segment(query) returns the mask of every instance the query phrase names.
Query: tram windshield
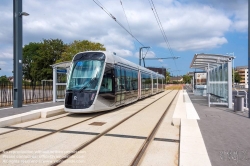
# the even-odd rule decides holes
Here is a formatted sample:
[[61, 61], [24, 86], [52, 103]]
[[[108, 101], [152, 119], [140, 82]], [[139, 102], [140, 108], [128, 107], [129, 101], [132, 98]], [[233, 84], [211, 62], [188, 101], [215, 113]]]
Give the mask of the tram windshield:
[[101, 74], [103, 70], [104, 61], [96, 60], [79, 60], [81, 61], [76, 61], [73, 63], [69, 79], [68, 80], [67, 86], [67, 90], [97, 90], [100, 80]]

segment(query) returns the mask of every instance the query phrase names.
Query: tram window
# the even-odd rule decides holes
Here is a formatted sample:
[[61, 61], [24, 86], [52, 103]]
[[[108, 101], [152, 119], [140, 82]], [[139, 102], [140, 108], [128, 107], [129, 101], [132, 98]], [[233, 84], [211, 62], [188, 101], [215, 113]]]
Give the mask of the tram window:
[[157, 79], [156, 75], [153, 75], [153, 88], [157, 88]]
[[115, 66], [115, 89], [116, 91], [120, 91], [121, 90], [120, 86], [121, 88], [121, 72], [120, 74], [121, 70], [120, 72], [120, 66]]
[[121, 67], [121, 74], [120, 81], [121, 79], [120, 85], [120, 89], [123, 90], [125, 89], [125, 74], [126, 76], [125, 72], [126, 74], [125, 68]]
[[133, 88], [131, 86], [132, 76], [132, 71], [130, 69], [126, 69], [126, 91], [131, 91], [129, 90]]
[[145, 81], [144, 77], [144, 73], [141, 73], [141, 89], [144, 89]]
[[112, 70], [107, 70], [109, 71], [105, 71], [101, 85], [100, 92], [106, 93], [108, 92], [112, 92], [112, 79], [113, 77]]
[[146, 89], [150, 89], [151, 87], [150, 88], [151, 82], [151, 78], [149, 74], [145, 74], [144, 77], [145, 75], [144, 79], [145, 77], [145, 87]]
[[132, 88], [133, 90], [137, 90], [138, 88], [138, 72], [134, 70], [132, 70], [133, 77], [132, 78]]

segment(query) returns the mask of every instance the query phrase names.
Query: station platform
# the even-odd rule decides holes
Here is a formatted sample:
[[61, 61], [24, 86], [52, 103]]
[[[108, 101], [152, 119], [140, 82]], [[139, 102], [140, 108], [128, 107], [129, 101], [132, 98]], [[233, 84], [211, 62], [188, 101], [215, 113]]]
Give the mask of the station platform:
[[[110, 166], [115, 164], [111, 161], [117, 158], [117, 154], [124, 155], [122, 152], [128, 151], [124, 154], [132, 154], [136, 152], [135, 147], [139, 148], [141, 143], [147, 138], [147, 134], [151, 130], [147, 125], [156, 123], [156, 120], [165, 109], [169, 103], [170, 107], [166, 115], [153, 140], [149, 146], [148, 151], [144, 154], [143, 159], [138, 165], [169, 165], [192, 166], [203, 166], [240, 165], [247, 166], [250, 162], [250, 122], [248, 116], [248, 111], [242, 112], [235, 112], [223, 106], [215, 107], [217, 106], [208, 107], [207, 98], [202, 96], [196, 96], [184, 89], [179, 91], [174, 101], [170, 104], [169, 97], [162, 98], [159, 103], [146, 109], [118, 127], [112, 130], [98, 140], [82, 151], [85, 156], [85, 165], [90, 157], [92, 165], [95, 162], [100, 164], [102, 160], [108, 162]], [[116, 122], [135, 111], [135, 110], [156, 99], [157, 96], [153, 96], [124, 108], [119, 108], [119, 111], [110, 112], [94, 119], [53, 135], [47, 137], [39, 142], [34, 142], [20, 147], [20, 150], [27, 150], [25, 147], [35, 150], [38, 146], [41, 149], [64, 150], [68, 145], [71, 146], [80, 140], [88, 140], [101, 133]], [[37, 137], [36, 132], [50, 132], [60, 127], [60, 125], [66, 126], [66, 123], [70, 123], [77, 120], [78, 121], [88, 118], [93, 115], [88, 116], [70, 117], [66, 119], [58, 119], [54, 122], [52, 121], [48, 122], [50, 131], [44, 123], [32, 128], [33, 136]], [[60, 108], [63, 104], [59, 102], [57, 103], [49, 103], [30, 105], [20, 108], [20, 112], [16, 109], [12, 108], [0, 109], [0, 118], [3, 114], [7, 118], [9, 116], [1, 112], [10, 111], [12, 117], [19, 113], [26, 113], [41, 109]], [[111, 151], [116, 157], [107, 160], [104, 154]], [[105, 122], [107, 125], [95, 126], [90, 126], [90, 122]], [[125, 163], [129, 161], [127, 156], [119, 158], [123, 163], [114, 163], [117, 164], [126, 165]], [[96, 161], [96, 155], [89, 154], [97, 154], [103, 152], [98, 159], [100, 161]], [[58, 141], [62, 138], [63, 147]], [[119, 146], [124, 144], [124, 139], [127, 146]], [[176, 94], [170, 93], [172, 97]], [[114, 150], [119, 147], [121, 150]], [[29, 137], [33, 137], [31, 132]], [[21, 131], [17, 132], [21, 135]], [[18, 125], [23, 127], [22, 124]], [[158, 111], [157, 115], [155, 111]], [[162, 96], [163, 94], [157, 95]], [[117, 144], [117, 146], [112, 145]]]
[[239, 165], [244, 166], [248, 166], [250, 163], [250, 120], [248, 117], [248, 111], [241, 112], [239, 111], [235, 112], [231, 109], [227, 108], [224, 106], [214, 106], [208, 107], [207, 97], [200, 96], [196, 96], [189, 92], [188, 94], [200, 118], [201, 119], [197, 121], [201, 132], [212, 166], [219, 166], [223, 165], [232, 166]]
[[22, 113], [26, 113], [32, 111], [40, 109], [47, 108], [55, 106], [63, 105], [63, 102], [45, 102], [45, 103], [29, 104], [21, 106], [23, 107], [18, 108], [8, 107], [4, 108], [0, 108], [0, 118], [9, 117], [7, 116], [17, 115]]

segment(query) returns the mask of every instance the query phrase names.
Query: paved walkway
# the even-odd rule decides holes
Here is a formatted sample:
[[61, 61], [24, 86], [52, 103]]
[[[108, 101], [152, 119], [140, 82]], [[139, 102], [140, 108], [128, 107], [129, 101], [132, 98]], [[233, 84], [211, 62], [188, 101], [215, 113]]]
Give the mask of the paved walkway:
[[27, 105], [23, 105], [23, 107], [17, 108], [10, 107], [6, 108], [0, 108], [0, 118], [1, 118], [14, 115], [23, 113], [28, 112], [34, 110], [50, 107], [61, 105], [65, 104], [62, 102], [55, 102], [57, 103], [49, 102], [44, 102], [46, 103], [31, 104]]
[[237, 165], [244, 166], [250, 166], [250, 118], [248, 118], [248, 111], [244, 112], [245, 113], [239, 112], [235, 113], [234, 111], [229, 109], [224, 106], [213, 106], [209, 108], [207, 102], [207, 97], [199, 96], [195, 96], [189, 92], [189, 96], [200, 118], [198, 122], [206, 147], [212, 166], [223, 166], [221, 165], [233, 166]]

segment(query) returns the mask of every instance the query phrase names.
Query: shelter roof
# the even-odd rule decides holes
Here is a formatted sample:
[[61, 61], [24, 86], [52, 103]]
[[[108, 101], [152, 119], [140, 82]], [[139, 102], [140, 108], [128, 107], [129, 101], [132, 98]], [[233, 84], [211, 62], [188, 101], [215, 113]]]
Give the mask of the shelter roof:
[[195, 68], [203, 70], [206, 70], [208, 68], [208, 64], [209, 64], [209, 68], [215, 68], [226, 62], [231, 61], [236, 57], [232, 56], [228, 56], [216, 54], [209, 54], [201, 53], [199, 54], [195, 54], [191, 63], [190, 68]]
[[51, 65], [52, 68], [66, 68], [70, 67], [71, 63], [71, 61], [64, 61], [66, 62], [61, 62]]

